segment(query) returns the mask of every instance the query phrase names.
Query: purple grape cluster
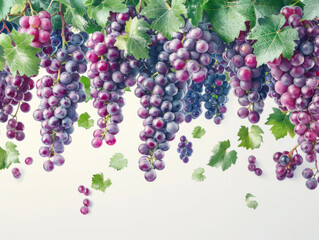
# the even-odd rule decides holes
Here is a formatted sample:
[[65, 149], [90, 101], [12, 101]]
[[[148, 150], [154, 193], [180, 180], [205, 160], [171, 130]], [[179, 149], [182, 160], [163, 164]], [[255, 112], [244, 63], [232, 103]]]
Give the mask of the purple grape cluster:
[[241, 31], [238, 38], [228, 46], [228, 48], [223, 55], [224, 60], [229, 61], [229, 68], [226, 69], [231, 71], [231, 77], [230, 84], [233, 89], [233, 93], [238, 98], [238, 102], [242, 107], [238, 109], [237, 114], [240, 118], [248, 118], [249, 121], [254, 124], [258, 123], [260, 119], [260, 115], [263, 111], [264, 105], [264, 101], [266, 98], [270, 88], [267, 86], [265, 76], [267, 70], [265, 64], [257, 68], [257, 62], [256, 57], [253, 53], [253, 45], [255, 41], [248, 39], [249, 30], [250, 28], [248, 23], [246, 23], [247, 31]]
[[192, 143], [193, 142], [188, 141], [186, 137], [184, 135], [180, 137], [180, 141], [178, 145], [177, 152], [180, 154], [179, 157], [184, 163], [188, 163], [189, 161], [189, 157], [191, 157], [193, 152]]
[[294, 151], [292, 152], [284, 151], [282, 152], [278, 152], [274, 153], [273, 158], [273, 160], [277, 163], [275, 172], [278, 180], [283, 180], [287, 177], [288, 178], [292, 178], [294, 175], [294, 171], [297, 167], [303, 163], [303, 159], [301, 155], [300, 155]]
[[125, 32], [125, 26], [127, 21], [136, 16], [135, 8], [129, 7], [127, 12], [123, 13], [111, 13], [110, 20], [111, 23], [107, 29], [107, 35], [105, 35], [100, 32], [94, 32], [87, 44], [90, 50], [86, 53], [86, 57], [90, 63], [89, 70], [87, 74], [91, 81], [91, 89], [90, 93], [93, 99], [94, 99], [93, 106], [98, 109], [98, 114], [100, 117], [97, 122], [99, 129], [95, 130], [93, 134], [92, 146], [96, 148], [100, 147], [103, 143], [103, 139], [108, 145], [113, 145], [117, 142], [115, 136], [119, 131], [119, 125], [123, 120], [122, 108], [125, 104], [124, 98], [122, 97], [124, 88], [134, 86], [136, 83], [136, 70], [139, 65], [139, 61], [132, 56], [124, 57], [124, 51], [120, 50], [115, 46], [116, 38]]
[[86, 97], [84, 86], [80, 81], [80, 74], [85, 73], [87, 69], [85, 55], [81, 47], [85, 42], [85, 37], [80, 34], [74, 34], [68, 30], [69, 33], [65, 39], [68, 47], [59, 49], [56, 54], [52, 54], [53, 49], [48, 50], [48, 52], [42, 51], [40, 66], [45, 68], [50, 75], [46, 75], [39, 79], [36, 84], [38, 97], [41, 99], [39, 107], [33, 114], [35, 120], [40, 121], [42, 127], [40, 132], [44, 146], [39, 149], [39, 154], [45, 158], [50, 158], [42, 164], [44, 169], [49, 172], [53, 170], [55, 166], [60, 166], [64, 164], [65, 160], [61, 154], [64, 152], [64, 146], [70, 144], [72, 141], [71, 135], [74, 130], [73, 124], [78, 120], [78, 114], [76, 111], [78, 104], [85, 101]]
[[[26, 76], [21, 76], [18, 74], [14, 76], [10, 75], [10, 71], [6, 65], [6, 69], [0, 73], [0, 122], [4, 123], [7, 122], [6, 130], [7, 128], [6, 136], [10, 139], [16, 139], [17, 141], [21, 141], [25, 139], [25, 135], [24, 130], [25, 126], [20, 120], [19, 122], [17, 114], [19, 110], [22, 112], [26, 113], [30, 111], [30, 106], [28, 102], [32, 99], [32, 95], [31, 91], [34, 87], [34, 81], [30, 78]], [[14, 114], [14, 106], [17, 106], [16, 112]], [[11, 117], [9, 120], [9, 115]]]
[[254, 173], [258, 176], [261, 176], [262, 175], [262, 171], [261, 169], [256, 167], [256, 157], [252, 155], [251, 154], [248, 158], [249, 165], [248, 166], [248, 170], [251, 171], [256, 172]]

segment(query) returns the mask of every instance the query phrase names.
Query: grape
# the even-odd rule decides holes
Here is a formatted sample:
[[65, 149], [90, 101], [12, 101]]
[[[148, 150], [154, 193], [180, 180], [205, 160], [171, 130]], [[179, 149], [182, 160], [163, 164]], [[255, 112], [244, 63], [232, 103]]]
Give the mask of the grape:
[[82, 206], [80, 210], [80, 211], [83, 215], [87, 215], [89, 212], [89, 208], [86, 206]]
[[193, 151], [192, 147], [192, 143], [188, 141], [186, 137], [184, 135], [180, 137], [180, 141], [178, 145], [177, 152], [180, 153], [179, 157], [184, 163], [188, 163], [189, 161], [189, 157], [192, 155]]
[[25, 164], [30, 165], [33, 163], [33, 159], [31, 157], [27, 157], [25, 160]]

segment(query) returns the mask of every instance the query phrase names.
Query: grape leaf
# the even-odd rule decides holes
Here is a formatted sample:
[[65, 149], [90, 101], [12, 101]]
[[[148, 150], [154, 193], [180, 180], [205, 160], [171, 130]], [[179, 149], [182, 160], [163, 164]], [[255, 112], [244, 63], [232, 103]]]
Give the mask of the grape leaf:
[[10, 167], [12, 163], [20, 163], [19, 158], [19, 153], [16, 149], [17, 147], [14, 143], [10, 142], [6, 142], [5, 146], [6, 150], [5, 150], [0, 147], [0, 170], [6, 168], [6, 169]]
[[23, 4], [16, 4], [11, 8], [10, 13], [10, 14], [14, 14], [21, 13], [25, 7], [26, 3], [26, 2], [25, 0]]
[[194, 26], [198, 26], [198, 23], [202, 21], [203, 15], [203, 11], [204, 5], [209, 1], [207, 0], [188, 0], [186, 1], [187, 15], [189, 20]]
[[65, 12], [64, 13], [64, 18], [67, 24], [70, 24], [74, 27], [82, 31], [84, 31], [88, 24], [85, 18], [78, 13], [74, 8], [67, 8]]
[[[138, 8], [140, 0], [125, 0], [125, 4], [128, 6], [130, 5], [136, 7], [136, 8], [138, 11], [137, 7]], [[149, 0], [142, 0], [141, 3], [141, 7], [144, 8], [148, 3], [149, 5]]]
[[13, 7], [15, 5], [16, 1], [8, 0], [0, 0], [0, 19], [6, 19], [7, 14], [10, 12], [11, 7]]
[[82, 82], [85, 88], [86, 96], [85, 103], [86, 101], [86, 103], [93, 98], [91, 97], [90, 92], [90, 80], [89, 78], [85, 76], [81, 76], [80, 80], [81, 84]]
[[260, 147], [261, 143], [263, 140], [262, 134], [264, 133], [260, 127], [256, 125], [252, 125], [249, 132], [248, 127], [242, 126], [241, 127], [238, 132], [237, 136], [239, 137], [238, 141], [241, 141], [238, 147], [242, 147], [248, 149], [252, 149], [252, 150]]
[[102, 173], [98, 174], [93, 175], [92, 180], [92, 182], [91, 187], [96, 190], [98, 190], [104, 192], [105, 192], [106, 189], [112, 185], [110, 178], [109, 178], [106, 180], [104, 180], [104, 174]]
[[5, 150], [0, 147], [0, 170], [4, 169], [6, 168], [6, 164], [7, 154]]
[[94, 126], [94, 120], [92, 119], [90, 119], [90, 115], [86, 112], [84, 113], [82, 113], [79, 117], [78, 122], [78, 126], [87, 129], [92, 128], [90, 127]]
[[319, 1], [317, 0], [303, 0], [302, 2], [305, 4], [303, 13], [304, 11], [303, 19], [310, 20], [314, 19], [314, 18], [319, 16]]
[[109, 167], [111, 167], [117, 170], [122, 170], [122, 169], [127, 167], [128, 163], [128, 160], [123, 157], [125, 156], [121, 153], [115, 153], [111, 159], [110, 160]]
[[89, 19], [85, 28], [85, 31], [90, 34], [91, 34], [97, 31], [101, 31], [101, 26], [100, 26], [93, 20]]
[[198, 139], [205, 135], [206, 131], [205, 129], [200, 127], [201, 126], [196, 126], [198, 127], [195, 127], [192, 133], [193, 137], [193, 138], [197, 138]]
[[220, 142], [212, 149], [213, 154], [210, 159], [208, 165], [212, 167], [221, 167], [223, 171], [227, 170], [231, 165], [236, 163], [237, 157], [237, 152], [234, 150], [227, 152], [227, 150], [230, 146], [230, 141], [228, 140], [226, 141]]
[[293, 54], [296, 45], [295, 40], [298, 40], [298, 31], [290, 26], [287, 26], [281, 29], [285, 22], [285, 17], [281, 14], [277, 15], [272, 15], [268, 17], [258, 19], [258, 23], [251, 31], [249, 38], [258, 40], [254, 45], [254, 54], [256, 55], [258, 66], [265, 64], [269, 61], [273, 61], [276, 57], [277, 58], [282, 54], [286, 58], [290, 59]]
[[204, 168], [200, 168], [202, 167], [195, 169], [192, 175], [192, 179], [195, 181], [200, 182], [205, 180], [207, 178], [205, 177], [207, 176], [203, 175], [205, 171]]
[[149, 5], [145, 7], [141, 13], [141, 15], [145, 15], [149, 19], [153, 19], [152, 28], [153, 30], [157, 30], [167, 38], [170, 40], [174, 32], [180, 32], [180, 28], [184, 26], [185, 22], [181, 15], [187, 13], [186, 7], [184, 6], [185, 0], [172, 0], [171, 6], [167, 3], [162, 0], [151, 0]]
[[[34, 37], [33, 35], [23, 34], [25, 33], [19, 33], [13, 29], [11, 33], [11, 38], [5, 34], [0, 34], [0, 44], [4, 50], [4, 56], [12, 73], [14, 74], [18, 71], [22, 75], [30, 76], [37, 75], [39, 71], [39, 65], [40, 59], [34, 56], [41, 51], [41, 49], [28, 46], [32, 41]], [[15, 46], [12, 45], [12, 40], [15, 44]]]
[[115, 46], [116, 46], [121, 50], [125, 50], [125, 54], [128, 55], [134, 55], [135, 59], [145, 58], [149, 58], [148, 51], [148, 44], [151, 44], [150, 37], [149, 33], [148, 35], [146, 30], [150, 29], [150, 25], [142, 18], [138, 19], [136, 16], [134, 19], [130, 18], [126, 23], [125, 30], [126, 34], [125, 35], [121, 35], [116, 38]]
[[273, 14], [277, 14], [281, 9], [282, 7], [286, 5], [284, 1], [282, 0], [254, 0], [254, 6], [256, 18], [260, 18], [269, 16]]
[[283, 112], [279, 109], [277, 108], [273, 108], [273, 113], [268, 116], [267, 120], [266, 125], [273, 125], [270, 129], [276, 140], [283, 138], [289, 133], [289, 135], [293, 138], [295, 135], [294, 129], [294, 125], [290, 122], [288, 112]]
[[[50, 4], [50, 3], [52, 1], [35, 0], [31, 0], [32, 8], [37, 12], [39, 12], [43, 10], [47, 10], [48, 9], [48, 11], [51, 14], [57, 13], [59, 10], [59, 2], [55, 1]], [[50, 6], [49, 10], [48, 8], [49, 6], [50, 5]]]
[[3, 71], [5, 65], [5, 61], [6, 61], [4, 57], [4, 50], [2, 46], [0, 46], [0, 71]]
[[242, 0], [231, 2], [226, 1], [228, 0], [216, 0], [214, 1], [208, 1], [204, 7], [204, 11], [209, 15], [209, 19], [213, 26], [213, 30], [218, 33], [225, 42], [228, 43], [232, 42], [239, 35], [240, 31], [245, 31], [246, 29], [245, 21], [250, 21], [251, 26], [253, 26], [255, 21], [254, 3], [250, 0]]
[[130, 87], [125, 87], [124, 90], [126, 92], [131, 92], [131, 91]]
[[106, 27], [106, 26], [108, 22], [108, 17], [110, 16], [110, 12], [124, 12], [127, 10], [126, 5], [122, 3], [122, 0], [115, 0], [117, 1], [111, 0], [104, 0], [100, 2], [97, 6], [95, 2], [90, 0], [86, 0], [84, 4], [87, 8], [87, 12], [88, 16], [94, 20], [102, 27]]
[[246, 205], [250, 208], [256, 209], [258, 205], [257, 201], [256, 200], [252, 200], [252, 198], [255, 198], [255, 196], [249, 193], [247, 193], [245, 197]]

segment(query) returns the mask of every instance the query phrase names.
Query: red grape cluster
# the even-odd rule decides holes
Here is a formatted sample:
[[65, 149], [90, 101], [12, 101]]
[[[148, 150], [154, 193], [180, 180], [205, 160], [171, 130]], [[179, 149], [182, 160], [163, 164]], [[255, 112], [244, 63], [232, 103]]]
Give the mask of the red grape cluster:
[[125, 32], [125, 26], [127, 21], [136, 16], [135, 8], [129, 7], [127, 12], [123, 13], [112, 13], [109, 19], [111, 23], [107, 30], [108, 34], [104, 36], [104, 34], [100, 32], [93, 33], [91, 38], [86, 45], [91, 49], [86, 53], [86, 57], [90, 64], [89, 70], [87, 74], [91, 81], [91, 89], [90, 93], [93, 99], [94, 99], [93, 106], [98, 109], [99, 120], [97, 122], [99, 129], [94, 131], [92, 143], [93, 147], [97, 148], [101, 146], [104, 140], [108, 145], [113, 145], [117, 142], [115, 136], [119, 131], [118, 124], [123, 121], [123, 116], [121, 108], [126, 104], [122, 96], [124, 87], [133, 87], [136, 83], [135, 72], [134, 70], [138, 67], [139, 62], [132, 56], [124, 57], [124, 51], [121, 51], [115, 46], [116, 38]]
[[49, 13], [45, 11], [41, 11], [38, 15], [28, 16], [24, 16], [20, 18], [19, 23], [20, 27], [19, 28], [19, 32], [21, 33], [25, 33], [34, 36], [33, 40], [30, 46], [38, 48], [41, 48], [42, 46], [46, 47], [51, 45], [50, 35], [52, 30], [51, 18], [50, 13]]
[[260, 119], [260, 115], [263, 111], [264, 105], [264, 100], [266, 99], [269, 89], [265, 80], [266, 70], [264, 65], [257, 67], [257, 62], [256, 57], [253, 53], [253, 45], [255, 41], [248, 39], [249, 25], [250, 24], [246, 23], [247, 31], [241, 31], [239, 36], [234, 42], [229, 45], [227, 51], [223, 54], [224, 60], [229, 61], [229, 66], [228, 70], [231, 70], [231, 76], [230, 84], [233, 89], [234, 94], [238, 99], [239, 104], [242, 106], [237, 113], [240, 118], [248, 118], [249, 121], [254, 124], [258, 123]]

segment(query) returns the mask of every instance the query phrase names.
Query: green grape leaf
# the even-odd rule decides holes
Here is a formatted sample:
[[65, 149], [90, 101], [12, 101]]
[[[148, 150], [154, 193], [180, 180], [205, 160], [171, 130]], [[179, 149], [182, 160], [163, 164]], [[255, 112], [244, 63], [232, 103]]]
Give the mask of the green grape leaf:
[[305, 4], [303, 13], [304, 11], [303, 19], [310, 20], [314, 19], [314, 18], [319, 16], [319, 1], [317, 0], [303, 0], [302, 2]]
[[62, 28], [62, 21], [60, 15], [54, 15], [56, 16], [52, 16], [51, 19], [52, 27], [54, 31], [55, 31]]
[[251, 26], [253, 26], [255, 22], [255, 18], [254, 3], [250, 0], [242, 0], [231, 2], [226, 1], [228, 0], [217, 0], [213, 1], [208, 1], [204, 7], [204, 11], [208, 14], [209, 19], [213, 26], [213, 30], [220, 35], [223, 40], [227, 43], [231, 42], [239, 35], [240, 31], [245, 31], [246, 29], [245, 21], [250, 21]]
[[205, 177], [207, 176], [203, 175], [205, 171], [205, 169], [200, 167], [196, 169], [195, 169], [192, 175], [192, 179], [195, 181], [200, 182], [204, 181], [207, 178]]
[[286, 5], [284, 1], [282, 0], [254, 0], [254, 6], [256, 18], [261, 18], [266, 17], [271, 15], [276, 14], [280, 11], [282, 7]]
[[0, 147], [0, 170], [2, 169], [6, 169], [10, 167], [12, 163], [20, 163], [19, 158], [19, 154], [20, 154], [16, 148], [18, 147], [13, 143], [11, 142], [6, 142], [5, 146], [6, 150], [5, 150]]
[[290, 122], [289, 118], [290, 114], [287, 112], [283, 112], [278, 108], [273, 108], [273, 113], [268, 116], [267, 120], [266, 125], [270, 125], [272, 126], [270, 129], [276, 140], [283, 138], [289, 133], [289, 135], [293, 138], [295, 135], [294, 129], [294, 125]]
[[0, 44], [0, 71], [4, 71], [3, 70], [5, 66], [5, 61], [6, 61], [4, 57], [4, 50], [2, 46]]
[[238, 141], [240, 141], [240, 145], [239, 143], [238, 147], [242, 147], [248, 149], [252, 149], [252, 150], [260, 147], [262, 140], [263, 142], [263, 138], [262, 134], [264, 133], [262, 129], [258, 126], [256, 125], [252, 125], [249, 132], [249, 130], [248, 127], [242, 126], [241, 127], [238, 132], [237, 136], [239, 137]]
[[106, 189], [112, 185], [110, 178], [109, 178], [106, 180], [104, 180], [104, 174], [102, 173], [98, 174], [94, 174], [92, 178], [92, 182], [91, 187], [96, 190], [98, 190], [104, 192], [105, 192]]
[[83, 128], [88, 129], [92, 127], [93, 125], [94, 127], [94, 120], [92, 119], [90, 119], [90, 115], [86, 112], [84, 113], [82, 113], [79, 117], [79, 118], [77, 122], [78, 122], [78, 126]]
[[16, 14], [21, 13], [24, 9], [26, 4], [26, 0], [21, 4], [19, 3], [14, 5], [11, 9], [10, 12], [10, 14]]
[[0, 170], [4, 169], [6, 168], [6, 164], [7, 154], [5, 150], [0, 147]]
[[82, 31], [84, 31], [88, 25], [88, 24], [85, 18], [80, 14], [73, 8], [67, 8], [65, 12], [64, 13], [64, 18], [67, 24], [71, 24], [73, 27], [78, 29]]
[[206, 131], [205, 129], [199, 126], [198, 126], [196, 127], [195, 127], [192, 133], [193, 137], [193, 138], [197, 138], [198, 139], [205, 135]]
[[80, 81], [82, 83], [83, 83], [85, 89], [86, 95], [85, 103], [86, 101], [86, 103], [93, 98], [91, 97], [90, 92], [90, 80], [89, 78], [85, 76], [81, 76]]
[[[136, 7], [137, 11], [138, 9], [138, 8], [140, 0], [125, 0], [125, 4], [128, 6], [132, 6]], [[142, 0], [141, 3], [141, 7], [143, 8], [148, 4], [149, 4], [150, 1], [148, 0]]]
[[231, 165], [236, 163], [237, 157], [237, 152], [234, 150], [227, 152], [227, 150], [230, 146], [230, 141], [228, 140], [226, 141], [220, 142], [212, 149], [213, 154], [210, 159], [208, 165], [212, 167], [221, 167], [223, 171], [227, 170]]
[[[43, 10], [48, 10], [49, 13], [52, 14], [59, 12], [59, 2], [55, 1], [50, 4], [50, 0], [49, 1], [37, 0], [31, 0], [32, 8], [37, 12], [39, 12]], [[50, 5], [50, 8], [48, 8], [49, 6]]]
[[111, 159], [110, 160], [109, 167], [113, 168], [117, 170], [122, 170], [122, 169], [127, 167], [128, 163], [128, 160], [123, 157], [125, 156], [121, 153], [115, 153]]
[[124, 90], [126, 92], [131, 92], [131, 91], [130, 87], [125, 87]]
[[204, 5], [209, 1], [207, 0], [187, 0], [185, 4], [186, 4], [187, 11], [187, 15], [189, 20], [194, 26], [198, 26], [198, 23], [202, 21], [203, 15], [203, 11]]
[[120, 50], [124, 50], [126, 55], [134, 55], [135, 59], [145, 58], [149, 58], [148, 51], [148, 44], [151, 44], [150, 37], [149, 33], [148, 35], [146, 30], [150, 29], [150, 25], [142, 18], [138, 19], [136, 16], [134, 19], [130, 18], [126, 23], [125, 30], [126, 34], [118, 36], [116, 39], [117, 40], [115, 44]]
[[108, 17], [110, 16], [110, 12], [124, 12], [127, 10], [126, 5], [122, 3], [122, 0], [116, 0], [118, 1], [110, 0], [104, 0], [96, 4], [95, 2], [90, 0], [86, 0], [84, 4], [87, 8], [87, 12], [88, 16], [94, 20], [102, 27], [106, 27], [108, 22]]
[[[20, 75], [24, 75], [29, 76], [38, 75], [39, 69], [39, 65], [40, 59], [34, 56], [41, 51], [41, 49], [28, 46], [32, 41], [34, 37], [33, 35], [29, 35], [24, 33], [19, 33], [13, 29], [11, 33], [11, 38], [5, 34], [0, 34], [0, 44], [4, 50], [4, 56], [12, 73], [14, 74], [18, 71]], [[12, 45], [12, 40], [15, 44], [15, 46]]]
[[180, 32], [180, 28], [184, 26], [185, 22], [181, 15], [182, 14], [186, 14], [187, 10], [184, 4], [186, 0], [172, 0], [171, 6], [163, 0], [151, 0], [149, 5], [142, 10], [141, 15], [145, 15], [149, 19], [153, 19], [152, 28], [153, 30], [157, 30], [170, 40], [174, 32]]
[[281, 29], [285, 22], [285, 17], [281, 14], [277, 15], [271, 15], [270, 17], [260, 18], [257, 25], [252, 29], [249, 38], [258, 40], [254, 45], [254, 54], [256, 55], [258, 66], [265, 64], [269, 61], [273, 61], [276, 57], [277, 58], [282, 54], [283, 57], [290, 59], [294, 52], [296, 44], [295, 41], [299, 39], [297, 30], [292, 28], [291, 26], [287, 26]]
[[0, 0], [0, 19], [6, 19], [7, 14], [10, 12], [11, 7], [13, 7], [15, 5], [16, 1], [10, 0]]
[[255, 196], [249, 193], [247, 193], [245, 197], [246, 204], [248, 208], [253, 208], [255, 210], [258, 206], [258, 204], [256, 200], [252, 200], [256, 197]]
[[97, 31], [101, 31], [102, 30], [101, 26], [97, 24], [94, 20], [89, 19], [85, 28], [85, 31], [90, 34], [91, 34]]

